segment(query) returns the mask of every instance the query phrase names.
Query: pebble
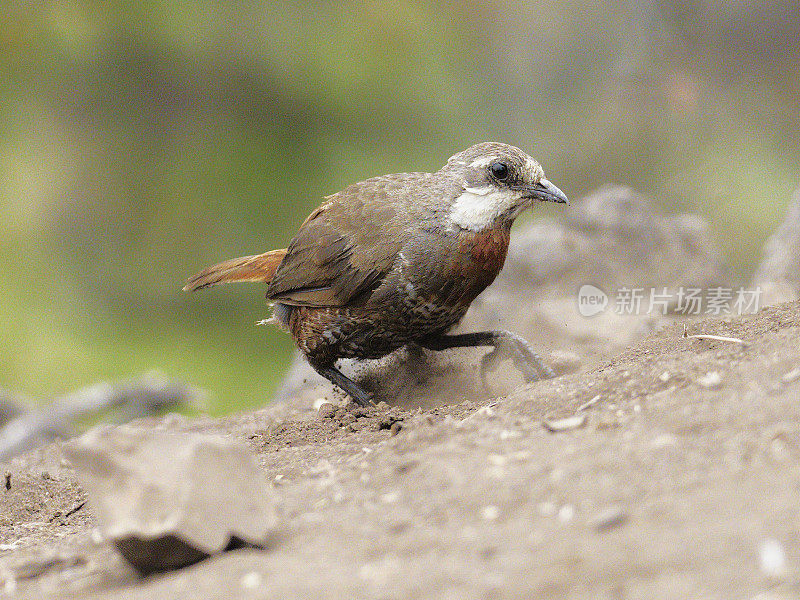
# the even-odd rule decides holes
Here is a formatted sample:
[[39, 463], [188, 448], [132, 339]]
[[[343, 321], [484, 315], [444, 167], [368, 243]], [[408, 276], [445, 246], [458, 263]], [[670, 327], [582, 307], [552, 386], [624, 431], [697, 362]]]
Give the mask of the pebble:
[[594, 530], [599, 532], [604, 531], [618, 527], [622, 525], [626, 522], [628, 517], [627, 514], [623, 508], [619, 506], [611, 506], [597, 514], [592, 521], [592, 526]]
[[263, 586], [264, 581], [262, 575], [255, 571], [250, 571], [242, 576], [240, 579], [240, 586], [245, 589], [255, 589]]
[[491, 418], [495, 415], [495, 411], [491, 405], [487, 405], [477, 410], [474, 414], [477, 415], [489, 417]]
[[800, 368], [796, 368], [784, 374], [781, 378], [782, 382], [788, 384], [800, 380]]
[[99, 527], [96, 527], [91, 530], [90, 534], [90, 538], [93, 544], [99, 545], [105, 542], [105, 537], [102, 533]]
[[560, 419], [543, 421], [544, 428], [551, 432], [561, 432], [576, 429], [584, 426], [587, 420], [587, 416], [584, 412], [583, 414], [576, 415]]
[[601, 395], [598, 394], [593, 397], [587, 401], [583, 403], [577, 408], [577, 412], [580, 412], [592, 407], [601, 399]]
[[481, 510], [481, 515], [483, 519], [491, 521], [496, 520], [499, 516], [500, 512], [498, 507], [494, 505], [484, 506]]
[[569, 504], [565, 504], [559, 509], [558, 514], [558, 518], [562, 523], [566, 523], [570, 521], [574, 518], [575, 514], [575, 507]]
[[774, 539], [767, 539], [762, 541], [759, 547], [759, 556], [760, 568], [763, 574], [773, 578], [779, 578], [786, 573], [786, 559], [785, 552], [781, 543]]
[[718, 371], [711, 371], [700, 377], [697, 381], [699, 385], [707, 389], [716, 389], [720, 387], [722, 383], [722, 379]]
[[678, 442], [677, 436], [669, 433], [665, 433], [657, 436], [653, 438], [651, 442], [651, 446], [657, 449], [676, 446]]
[[382, 495], [380, 498], [381, 502], [385, 504], [395, 504], [400, 500], [400, 496], [399, 492], [395, 491], [391, 491]]

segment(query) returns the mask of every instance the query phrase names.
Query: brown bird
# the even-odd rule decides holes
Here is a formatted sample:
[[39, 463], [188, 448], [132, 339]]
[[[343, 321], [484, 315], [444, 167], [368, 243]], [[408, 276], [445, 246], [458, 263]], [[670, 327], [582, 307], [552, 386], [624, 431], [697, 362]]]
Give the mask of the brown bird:
[[267, 284], [266, 298], [274, 302], [273, 322], [288, 330], [312, 367], [362, 406], [371, 403], [371, 395], [335, 367], [340, 358], [371, 359], [383, 356], [409, 343], [432, 350], [491, 345], [493, 355], [502, 347], [510, 350], [515, 364], [529, 381], [554, 375], [523, 339], [509, 331], [486, 331], [453, 335], [447, 333], [461, 320], [473, 300], [494, 280], [504, 264], [514, 219], [537, 201], [569, 203], [564, 193], [546, 179], [541, 166], [518, 148], [500, 143], [480, 143], [452, 156], [436, 173], [400, 173], [371, 178], [333, 194], [304, 221], [288, 248], [229, 260], [202, 271], [190, 279], [183, 290], [194, 290], [232, 281], [261, 281]]

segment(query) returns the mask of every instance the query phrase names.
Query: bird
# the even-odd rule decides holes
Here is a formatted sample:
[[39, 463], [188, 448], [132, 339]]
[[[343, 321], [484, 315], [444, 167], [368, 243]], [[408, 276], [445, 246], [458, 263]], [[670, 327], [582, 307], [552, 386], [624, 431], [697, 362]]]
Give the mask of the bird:
[[485, 346], [492, 349], [484, 360], [506, 350], [527, 381], [555, 377], [553, 372], [522, 337], [505, 330], [451, 334], [475, 298], [491, 284], [503, 267], [510, 239], [511, 226], [520, 213], [541, 201], [570, 204], [565, 194], [545, 177], [542, 166], [519, 148], [496, 142], [483, 142], [453, 155], [439, 171], [390, 174], [366, 179], [329, 196], [306, 218], [287, 248], [236, 258], [211, 266], [189, 278], [183, 290], [192, 291], [230, 282], [265, 282], [267, 299], [272, 302], [273, 314], [269, 321], [288, 331], [311, 366], [361, 406], [373, 405], [373, 395], [337, 368], [339, 359], [378, 359], [404, 346], [416, 346], [437, 352], [453, 348]]

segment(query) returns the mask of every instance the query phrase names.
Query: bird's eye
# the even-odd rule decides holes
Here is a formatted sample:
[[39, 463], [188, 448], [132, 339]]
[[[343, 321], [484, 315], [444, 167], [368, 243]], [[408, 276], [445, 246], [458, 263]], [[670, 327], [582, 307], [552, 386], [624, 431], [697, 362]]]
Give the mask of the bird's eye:
[[509, 169], [506, 163], [498, 161], [499, 162], [493, 162], [490, 166], [490, 170], [492, 175], [496, 180], [501, 181], [506, 180], [509, 176]]

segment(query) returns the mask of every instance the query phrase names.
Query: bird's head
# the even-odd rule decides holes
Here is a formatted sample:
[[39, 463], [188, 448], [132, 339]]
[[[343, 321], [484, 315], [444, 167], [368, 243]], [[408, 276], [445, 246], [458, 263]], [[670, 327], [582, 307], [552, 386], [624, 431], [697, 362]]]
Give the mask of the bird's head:
[[478, 231], [505, 221], [511, 222], [524, 210], [537, 201], [547, 201], [568, 204], [567, 197], [561, 190], [546, 179], [541, 165], [518, 148], [505, 144], [490, 142], [475, 145], [451, 157], [442, 170], [457, 181], [456, 190], [449, 218], [454, 225], [463, 229]]

